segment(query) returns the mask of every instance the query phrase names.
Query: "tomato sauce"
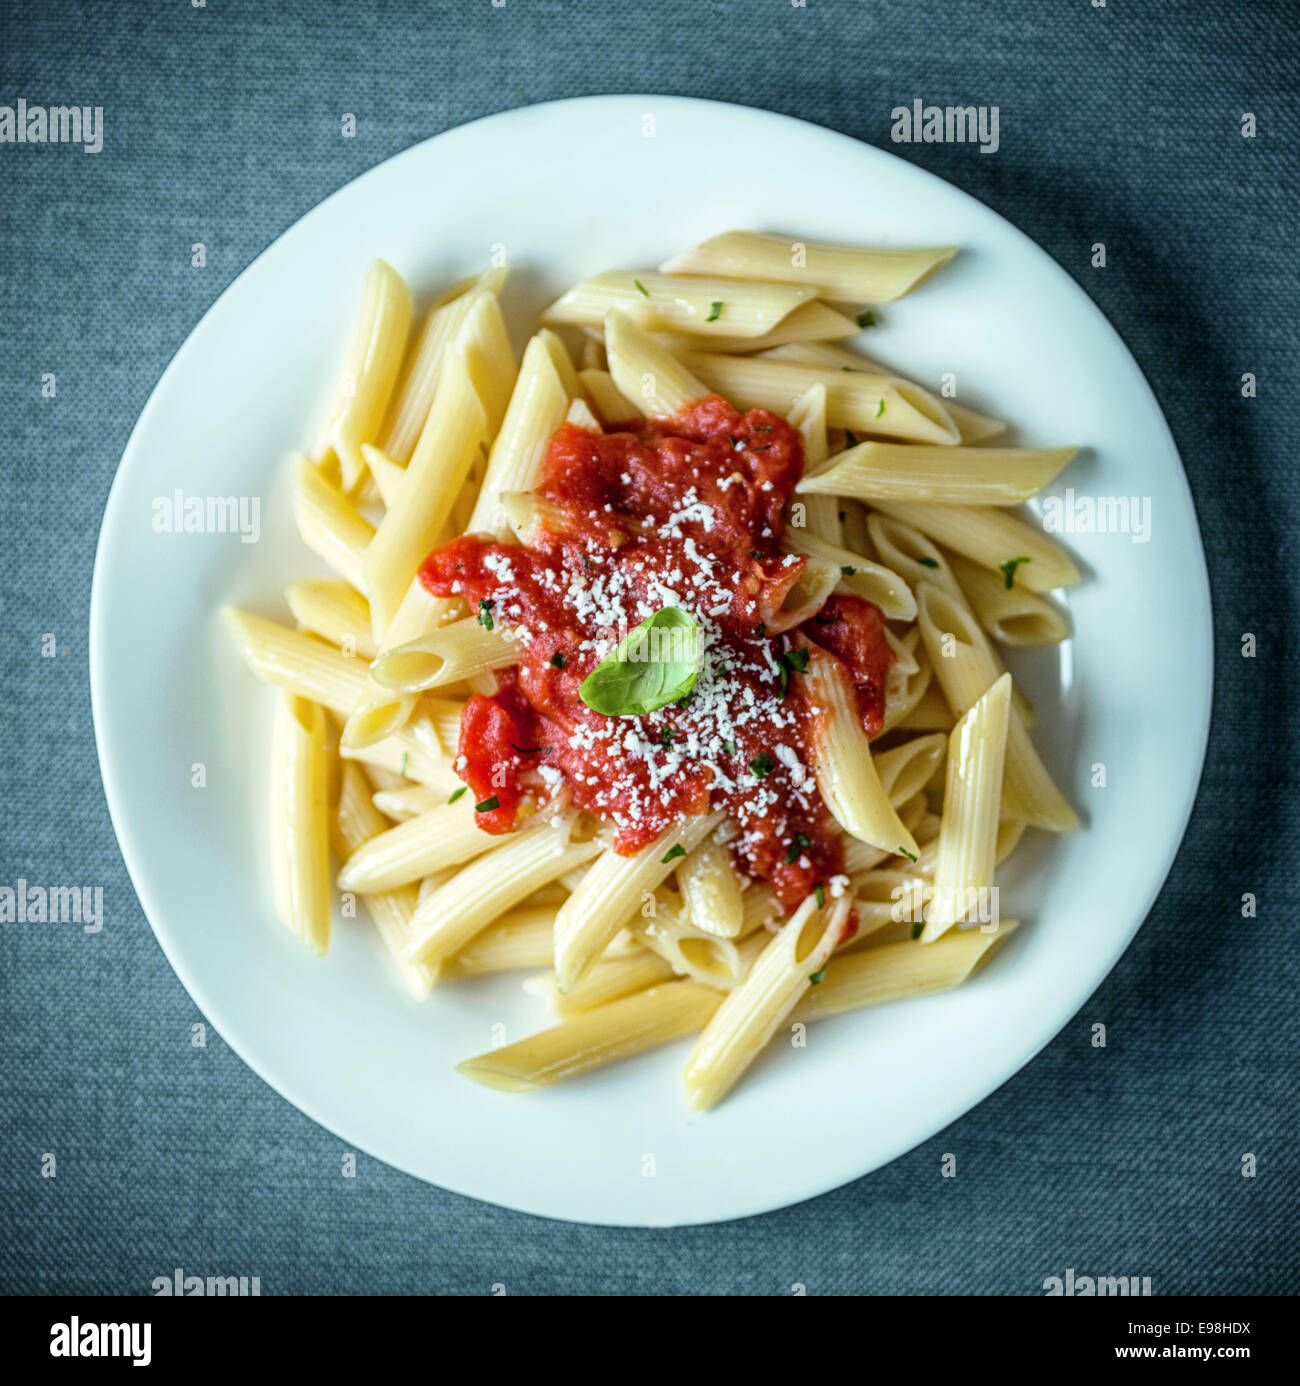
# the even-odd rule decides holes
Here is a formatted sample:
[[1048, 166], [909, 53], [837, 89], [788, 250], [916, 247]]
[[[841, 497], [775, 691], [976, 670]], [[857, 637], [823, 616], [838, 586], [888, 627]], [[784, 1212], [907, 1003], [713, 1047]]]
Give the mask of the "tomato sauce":
[[[470, 698], [463, 713], [457, 767], [482, 807], [478, 821], [487, 832], [510, 832], [525, 806], [564, 794], [574, 805], [613, 824], [616, 850], [630, 855], [686, 815], [722, 808], [736, 827], [730, 848], [740, 870], [770, 883], [787, 910], [842, 870], [839, 831], [817, 792], [809, 755], [812, 715], [801, 681], [795, 632], [773, 635], [766, 627], [807, 561], [781, 552], [785, 505], [803, 470], [800, 434], [779, 416], [760, 409], [741, 414], [713, 395], [673, 417], [602, 434], [566, 424], [550, 440], [537, 490], [550, 507], [525, 548], [464, 536], [429, 554], [420, 580], [435, 596], [461, 596], [483, 624], [511, 630], [522, 641], [519, 667], [499, 675], [496, 694]], [[604, 716], [579, 697], [580, 684], [629, 630], [666, 605], [685, 609], [701, 627], [699, 681], [685, 699], [643, 716]], [[867, 731], [879, 731], [890, 656], [879, 609], [855, 597], [836, 597], [800, 630], [846, 663], [856, 687]]]

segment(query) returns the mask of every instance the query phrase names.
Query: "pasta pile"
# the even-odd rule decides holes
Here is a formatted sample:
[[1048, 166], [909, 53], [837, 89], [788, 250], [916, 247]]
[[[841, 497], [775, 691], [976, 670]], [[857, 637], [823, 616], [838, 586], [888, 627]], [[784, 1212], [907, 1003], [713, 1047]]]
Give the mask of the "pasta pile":
[[[684, 1036], [699, 1036], [684, 1073], [687, 1103], [700, 1109], [719, 1102], [782, 1027], [962, 984], [1017, 923], [997, 917], [995, 871], [1029, 828], [1067, 832], [1078, 822], [1031, 744], [1032, 709], [1007, 674], [999, 648], [1059, 643], [1069, 631], [1047, 592], [1080, 580], [1068, 555], [1014, 509], [1057, 477], [1075, 450], [997, 446], [1004, 424], [932, 393], [843, 345], [874, 319], [863, 307], [897, 300], [953, 257], [953, 249], [871, 250], [816, 245], [740, 231], [720, 235], [652, 271], [612, 271], [580, 283], [551, 305], [517, 365], [500, 311], [507, 270], [498, 267], [446, 290], [416, 324], [411, 290], [385, 261], [372, 264], [331, 404], [310, 451], [292, 459], [294, 512], [301, 538], [335, 575], [300, 579], [285, 589], [292, 625], [226, 607], [222, 616], [251, 672], [279, 689], [272, 733], [270, 860], [276, 915], [317, 954], [328, 951], [332, 924], [331, 851], [346, 918], [361, 900], [412, 997], [488, 973], [533, 969], [525, 984], [557, 1017], [550, 1028], [463, 1061], [459, 1071], [491, 1088], [533, 1090]], [[716, 808], [686, 819], [630, 856], [613, 851], [610, 826], [564, 797], [531, 805], [515, 831], [489, 834], [457, 768], [462, 708], [520, 660], [521, 631], [428, 590], [417, 576], [427, 554], [461, 534], [526, 545], [554, 510], [536, 490], [549, 439], [566, 423], [597, 432], [640, 418], [667, 419], [708, 395], [785, 417], [801, 437], [805, 469], [787, 509], [784, 551], [806, 560], [792, 602], [803, 620], [838, 593], [878, 606], [892, 658], [880, 734], [868, 737], [839, 659], [806, 641], [794, 673], [817, 716], [810, 774], [842, 834], [843, 870], [785, 916], [770, 884], [741, 875], [732, 860], [735, 826]]]

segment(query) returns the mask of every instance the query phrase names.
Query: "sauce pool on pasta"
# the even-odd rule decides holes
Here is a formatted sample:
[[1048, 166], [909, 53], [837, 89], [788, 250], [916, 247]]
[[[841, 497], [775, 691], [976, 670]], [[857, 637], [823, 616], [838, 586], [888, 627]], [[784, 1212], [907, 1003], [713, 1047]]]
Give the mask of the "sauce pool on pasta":
[[[523, 547], [466, 535], [432, 552], [420, 568], [421, 582], [434, 596], [463, 598], [485, 626], [509, 631], [522, 641], [518, 667], [498, 674], [495, 694], [472, 696], [463, 710], [457, 768], [481, 806], [478, 824], [492, 834], [512, 831], [523, 806], [564, 791], [576, 806], [614, 824], [616, 852], [631, 855], [684, 817], [723, 807], [736, 827], [730, 850], [745, 875], [769, 881], [787, 910], [843, 871], [840, 832], [818, 793], [809, 757], [814, 715], [801, 681], [801, 633], [842, 660], [856, 688], [859, 712], [868, 735], [880, 730], [891, 654], [879, 608], [854, 596], [833, 597], [814, 617], [793, 627], [783, 605], [804, 572], [806, 558], [781, 552], [785, 507], [804, 467], [799, 433], [778, 415], [758, 408], [742, 414], [712, 395], [671, 417], [598, 433], [566, 423], [550, 440], [536, 492], [548, 506]], [[698, 679], [687, 697], [642, 716], [607, 716], [589, 708], [578, 692], [583, 682], [628, 630], [669, 606], [685, 611], [699, 629]]]

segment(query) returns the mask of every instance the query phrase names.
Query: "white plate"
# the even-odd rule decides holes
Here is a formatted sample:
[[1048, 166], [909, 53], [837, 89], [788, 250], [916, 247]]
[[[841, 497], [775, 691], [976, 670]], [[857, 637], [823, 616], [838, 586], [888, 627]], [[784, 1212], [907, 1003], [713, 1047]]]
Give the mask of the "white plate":
[[[597, 97], [506, 112], [426, 141], [346, 186], [287, 232], [222, 294], [169, 366], [133, 432], [110, 494], [97, 553], [90, 618], [94, 718], [108, 802], [131, 878], [168, 959], [206, 1017], [260, 1076], [345, 1143], [446, 1188], [535, 1214], [606, 1224], [663, 1225], [737, 1218], [804, 1200], [882, 1165], [955, 1120], [1023, 1066], [1077, 1011], [1118, 959], [1155, 899], [1186, 825], [1202, 764], [1211, 700], [1211, 625], [1204, 560], [1187, 485], [1166, 423], [1134, 360], [1087, 296], [1032, 242], [980, 203], [896, 157], [817, 127], [752, 109], [666, 97]], [[960, 257], [870, 332], [872, 351], [931, 386], [952, 371], [963, 401], [1016, 421], [1020, 441], [1084, 445], [1065, 481], [1080, 492], [1150, 497], [1151, 542], [1115, 535], [1067, 535], [1089, 578], [1068, 597], [1077, 633], [1061, 654], [1029, 662], [1044, 702], [1037, 739], [1087, 826], [1067, 840], [1039, 835], [1005, 903], [1027, 922], [968, 988], [820, 1023], [803, 1051], [777, 1046], [716, 1111], [688, 1116], [679, 1096], [684, 1043], [534, 1095], [486, 1091], [453, 1072], [458, 1059], [538, 1027], [545, 1017], [515, 976], [447, 987], [422, 1005], [409, 1001], [364, 922], [337, 921], [331, 955], [317, 962], [271, 918], [262, 831], [270, 694], [247, 674], [214, 618], [224, 600], [276, 614], [284, 581], [319, 568], [296, 538], [288, 512], [284, 458], [310, 436], [335, 367], [367, 262], [382, 254], [421, 292], [481, 269], [499, 243], [516, 269], [506, 293], [519, 346], [535, 311], [571, 281], [613, 266], [644, 266], [732, 226], [863, 244], [960, 244]], [[253, 545], [228, 535], [155, 533], [152, 502], [179, 489], [187, 495], [261, 497], [262, 538]], [[206, 766], [206, 788], [190, 785], [197, 762]]]

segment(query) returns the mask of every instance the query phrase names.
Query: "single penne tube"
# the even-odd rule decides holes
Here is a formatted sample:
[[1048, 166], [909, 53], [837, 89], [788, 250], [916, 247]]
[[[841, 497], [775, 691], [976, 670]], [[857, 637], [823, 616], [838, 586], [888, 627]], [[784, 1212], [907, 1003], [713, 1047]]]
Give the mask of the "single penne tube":
[[[414, 886], [406, 885], [393, 890], [362, 895], [361, 899], [408, 990], [417, 1000], [426, 998], [437, 979], [437, 969], [411, 962], [406, 955], [410, 926], [417, 903], [417, 892]], [[371, 800], [369, 784], [364, 773], [355, 763], [344, 762], [342, 766], [340, 796], [335, 822], [337, 855], [344, 860], [356, 853], [364, 843], [384, 831], [387, 825], [383, 816]]]
[[679, 862], [676, 874], [684, 905], [692, 924], [699, 930], [722, 939], [733, 939], [741, 933], [744, 919], [740, 882], [727, 847], [710, 836]]
[[271, 874], [276, 912], [282, 923], [320, 956], [328, 951], [331, 927], [331, 905], [329, 881], [328, 778], [325, 714], [317, 704], [291, 693], [282, 693], [277, 699], [272, 738], [269, 817]]
[[815, 778], [825, 804], [846, 834], [891, 852], [904, 851], [915, 857], [918, 849], [914, 839], [900, 819], [879, 778], [858, 711], [855, 692], [840, 662], [815, 646], [805, 644], [809, 659], [803, 675], [805, 691], [813, 708], [812, 757]]
[[[962, 716], [1001, 676], [1003, 671], [990, 643], [967, 606], [940, 589], [923, 583], [918, 590], [918, 623], [937, 678], [953, 711]], [[1020, 712], [1013, 708], [1007, 737], [1002, 800], [1004, 814], [1053, 831], [1068, 831], [1078, 827], [1078, 818], [1055, 785], [1032, 744]]]
[[365, 554], [365, 570], [376, 634], [385, 634], [421, 562], [434, 546], [480, 448], [503, 413], [509, 388], [502, 376], [513, 378], [513, 361], [496, 297], [485, 294], [477, 299], [442, 361], [436, 395], [393, 508], [388, 510]]
[[925, 668], [926, 686], [917, 701], [892, 725], [900, 731], [933, 732], [949, 732], [956, 721], [952, 711], [938, 684], [933, 681], [932, 670], [927, 657]]
[[916, 736], [888, 750], [873, 753], [877, 772], [882, 786], [893, 805], [898, 806], [911, 799], [931, 782], [943, 761], [947, 742], [942, 733]]
[[373, 796], [374, 807], [386, 818], [399, 824], [429, 810], [447, 804], [448, 794], [420, 784], [405, 784], [398, 776], [389, 787], [378, 789]]
[[786, 550], [823, 560], [839, 570], [837, 588], [877, 605], [888, 619], [907, 622], [915, 619], [916, 607], [914, 596], [904, 579], [887, 567], [841, 546], [824, 541], [807, 530], [788, 528], [783, 539]]
[[[784, 360], [806, 365], [814, 365], [844, 370], [855, 370], [886, 377], [896, 384], [916, 384], [889, 367], [843, 347], [828, 342], [792, 341], [787, 345], [778, 346], [770, 352], [770, 359]], [[943, 407], [957, 426], [962, 444], [976, 444], [985, 442], [1006, 432], [1007, 425], [1002, 421], [959, 404], [952, 398], [942, 397]]]
[[611, 308], [605, 318], [605, 340], [611, 378], [621, 394], [646, 417], [670, 417], [710, 392], [692, 372], [629, 316], [615, 308]]
[[508, 538], [510, 529], [499, 499], [502, 492], [531, 491], [539, 479], [542, 461], [550, 437], [561, 425], [578, 384], [565, 347], [554, 333], [544, 330], [535, 335], [527, 347], [501, 427], [493, 443], [478, 498], [464, 529], [469, 533], [488, 534], [500, 541]]
[[454, 803], [445, 803], [372, 837], [344, 863], [337, 878], [340, 889], [367, 892], [390, 889], [414, 881], [447, 867], [460, 865], [488, 851], [500, 848], [506, 839], [488, 833], [478, 827], [473, 801], [468, 793]]
[[739, 409], [766, 408], [784, 415], [811, 385], [821, 382], [827, 389], [827, 420], [829, 425], [918, 443], [957, 444], [959, 434], [939, 399], [919, 387], [881, 377], [770, 360], [702, 352], [685, 353], [681, 363], [710, 390], [721, 395]]
[[882, 500], [940, 502], [955, 505], [1001, 506], [1018, 504], [1037, 494], [1056, 477], [1078, 451], [1074, 448], [1026, 449], [863, 442], [834, 457], [816, 475], [804, 477], [795, 488], [799, 494], [847, 495], [871, 502]]
[[1011, 674], [1003, 674], [960, 719], [950, 736], [944, 801], [933, 879], [933, 896], [925, 912], [925, 927], [920, 942], [932, 943], [954, 924], [967, 919], [983, 919], [989, 891], [994, 878], [1004, 764], [1011, 709]]
[[543, 973], [525, 983], [525, 990], [543, 999], [554, 1014], [564, 1017], [580, 1014], [630, 994], [673, 979], [676, 974], [671, 964], [655, 952], [640, 947], [617, 957], [603, 956], [569, 993], [559, 992], [553, 970]]
[[[844, 871], [855, 881], [869, 872], [873, 871], [894, 854], [884, 849], [876, 848], [855, 838], [847, 837], [843, 841]], [[914, 797], [899, 806], [900, 820], [920, 843], [920, 826], [927, 815], [925, 794], [918, 792]]]
[[712, 1107], [726, 1095], [773, 1036], [810, 985], [811, 978], [824, 968], [847, 922], [850, 903], [847, 896], [820, 909], [814, 896], [807, 899], [759, 954], [742, 983], [732, 990], [704, 1029], [685, 1069], [686, 1104], [694, 1111]]
[[315, 578], [294, 581], [285, 588], [286, 601], [300, 626], [336, 645], [345, 656], [372, 659], [375, 653], [368, 603], [351, 584], [341, 579]]
[[303, 457], [297, 455], [292, 462], [293, 485], [292, 505], [297, 527], [304, 543], [364, 596], [367, 589], [364, 568], [364, 557], [375, 533], [374, 528], [357, 510], [340, 489], [325, 478], [319, 468]]
[[992, 950], [1018, 927], [1018, 921], [1007, 919], [988, 932], [978, 929], [952, 931], [931, 948], [907, 940], [835, 956], [828, 962], [822, 982], [809, 990], [792, 1016], [795, 1021], [810, 1022], [848, 1011], [949, 989], [966, 981]]
[[405, 472], [405, 464], [400, 463], [377, 446], [368, 443], [361, 446], [361, 453], [380, 500], [385, 508], [390, 508], [395, 504]]
[[674, 973], [725, 989], [735, 984], [741, 975], [741, 958], [733, 939], [719, 937], [698, 926], [679, 904], [674, 904], [671, 892], [661, 888], [629, 922], [628, 929], [642, 945], [668, 962]]
[[525, 1040], [481, 1054], [458, 1065], [458, 1071], [484, 1085], [509, 1092], [536, 1089], [698, 1032], [722, 1002], [722, 993], [689, 981], [673, 981], [639, 992], [565, 1020]]
[[519, 905], [537, 888], [552, 881], [601, 852], [599, 841], [571, 841], [569, 821], [540, 818], [504, 838], [495, 850], [471, 862], [421, 902], [414, 920], [411, 956], [429, 962], [437, 962], [461, 950], [481, 929]]
[[926, 534], [931, 540], [995, 572], [1011, 570], [1013, 581], [1039, 593], [1079, 582], [1080, 572], [1066, 552], [1043, 532], [1005, 510], [992, 507], [956, 506], [937, 503], [881, 501], [873, 502], [876, 509]]
[[624, 857], [610, 848], [602, 852], [557, 914], [555, 936], [555, 967], [559, 989], [567, 993], [580, 980], [621, 928], [629, 924], [649, 893], [653, 893], [671, 874], [675, 860], [692, 852], [721, 822], [722, 814], [714, 811], [672, 826], [638, 852]]
[[456, 285], [431, 306], [400, 380], [394, 389], [382, 437], [383, 452], [403, 466], [409, 462], [427, 418], [436, 392], [438, 375], [445, 352], [479, 297], [485, 293], [499, 296], [508, 274], [505, 266], [491, 268], [480, 275]]
[[947, 555], [952, 572], [984, 629], [1000, 644], [1015, 647], [1030, 647], [1059, 643], [1068, 637], [1069, 627], [1064, 615], [1051, 601], [1017, 582], [1008, 588], [1003, 575], [954, 554]]
[[513, 910], [487, 926], [442, 965], [441, 975], [445, 977], [474, 976], [549, 966], [552, 960], [554, 908], [536, 907]]
[[414, 783], [441, 793], [444, 802], [454, 793], [465, 787], [456, 775], [451, 762], [438, 759], [412, 732], [408, 726], [378, 741], [356, 748], [350, 748], [340, 742], [340, 757], [344, 760], [353, 760], [371, 769], [377, 769], [398, 776], [406, 783]]
[[759, 603], [769, 633], [778, 634], [792, 630], [815, 616], [840, 584], [842, 577], [841, 566], [822, 557], [805, 556], [805, 565], [801, 574], [786, 591], [780, 606], [774, 608], [766, 603]]
[[[925, 697], [932, 686], [933, 674], [926, 651], [922, 647], [912, 655], [915, 667], [905, 672], [897, 664], [891, 667], [886, 682], [886, 699], [884, 716], [879, 735], [906, 725], [909, 716]], [[913, 626], [908, 636], [914, 635], [919, 643], [919, 634]], [[951, 726], [951, 716], [947, 725]]]
[[312, 461], [320, 465], [334, 451], [338, 456], [344, 491], [351, 491], [365, 471], [359, 445], [376, 440], [378, 430], [402, 364], [412, 316], [412, 296], [403, 278], [384, 260], [373, 261], [363, 283], [362, 296], [331, 403], [313, 448]]
[[731, 230], [666, 261], [660, 268], [666, 274], [703, 274], [745, 279], [760, 279], [816, 286], [821, 297], [852, 303], [884, 303], [900, 298], [952, 259], [957, 250], [954, 246], [910, 249], [880, 248], [871, 249], [811, 243], [789, 237]]
[[[797, 306], [765, 333], [754, 336], [715, 336], [708, 339], [709, 350], [728, 353], [751, 353], [776, 347], [788, 343], [811, 343], [844, 338], [860, 331], [856, 322], [818, 299], [812, 299]], [[680, 352], [695, 349], [701, 344], [700, 338], [675, 332], [655, 333], [671, 351]]]
[[[341, 739], [341, 745], [354, 749], [379, 741], [401, 730], [415, 711], [416, 699], [412, 694], [395, 692], [377, 681], [371, 673], [366, 686], [348, 718]], [[464, 611], [464, 603], [459, 599], [436, 598], [425, 589], [417, 574], [412, 580], [379, 645], [379, 655], [431, 632]]]
[[[810, 474], [824, 464], [829, 456], [826, 421], [826, 387], [819, 382], [809, 387], [795, 402], [787, 416], [787, 421], [800, 432], [804, 456], [804, 475]], [[795, 530], [833, 546], [842, 546], [843, 532], [835, 496], [810, 495], [787, 505], [787, 532]]]
[[603, 272], [571, 288], [540, 315], [543, 323], [601, 326], [609, 309], [622, 310], [644, 328], [666, 330], [697, 337], [755, 337], [767, 333], [796, 308], [816, 298], [816, 288], [782, 283], [737, 282], [700, 276], [674, 277], [643, 270]]
[[487, 629], [479, 617], [466, 617], [415, 640], [385, 651], [371, 665], [371, 676], [384, 687], [400, 693], [412, 693], [447, 685], [519, 663], [520, 644], [509, 631], [494, 622], [491, 629]]
[[348, 714], [366, 683], [366, 662], [345, 656], [340, 650], [312, 636], [232, 607], [223, 607], [222, 618], [250, 670], [259, 678], [324, 706], [343, 717]]
[[587, 403], [606, 428], [628, 423], [640, 417], [640, 410], [620, 392], [609, 372], [602, 368], [588, 368], [578, 372], [578, 384]]

